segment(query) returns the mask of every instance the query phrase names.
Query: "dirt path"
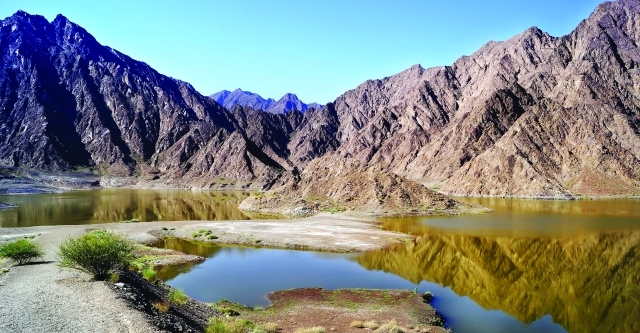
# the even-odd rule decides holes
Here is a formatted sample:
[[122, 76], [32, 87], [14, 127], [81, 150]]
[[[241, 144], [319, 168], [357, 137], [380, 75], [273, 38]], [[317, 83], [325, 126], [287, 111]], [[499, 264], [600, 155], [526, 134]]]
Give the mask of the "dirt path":
[[[366, 221], [334, 216], [318, 216], [310, 218], [294, 220], [246, 221], [225, 221], [219, 222], [197, 221], [135, 223], [119, 223], [73, 226], [48, 226], [24, 228], [0, 228], [0, 241], [29, 234], [40, 234], [35, 240], [42, 245], [46, 253], [43, 263], [12, 267], [9, 272], [0, 276], [0, 332], [158, 332], [148, 322], [142, 313], [130, 308], [103, 282], [93, 282], [88, 275], [73, 271], [63, 270], [55, 265], [57, 244], [61, 243], [67, 236], [77, 237], [90, 230], [105, 228], [126, 234], [130, 238], [139, 242], [152, 242], [158, 239], [147, 232], [153, 229], [158, 230], [175, 228], [175, 233], [190, 235], [194, 230], [209, 229], [225, 236], [219, 240], [238, 244], [243, 239], [249, 239], [254, 245], [286, 247], [295, 246], [334, 251], [361, 251], [384, 247], [401, 241], [410, 236], [381, 230], [376, 225]], [[254, 239], [261, 239], [258, 244]]]
[[46, 253], [43, 263], [12, 267], [9, 272], [0, 276], [0, 332], [22, 332], [27, 333], [48, 332], [159, 332], [149, 324], [143, 314], [129, 308], [123, 300], [116, 298], [116, 294], [103, 282], [93, 282], [87, 274], [62, 270], [55, 265], [55, 245], [61, 242], [66, 235], [79, 236], [84, 232], [83, 228], [61, 228], [54, 233], [46, 228], [34, 227], [36, 228], [0, 229], [0, 234], [42, 233], [35, 240], [42, 245]]

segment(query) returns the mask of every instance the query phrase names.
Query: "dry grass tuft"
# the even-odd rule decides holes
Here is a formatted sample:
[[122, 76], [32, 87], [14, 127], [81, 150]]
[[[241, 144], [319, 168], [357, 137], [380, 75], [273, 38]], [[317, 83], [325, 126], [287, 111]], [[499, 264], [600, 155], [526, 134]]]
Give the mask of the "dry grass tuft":
[[404, 331], [398, 326], [396, 321], [392, 320], [390, 321], [382, 324], [379, 328], [375, 330], [375, 332], [380, 333], [404, 333]]
[[259, 331], [257, 332], [272, 333], [277, 333], [278, 331], [278, 323], [268, 322], [258, 326], [256, 330], [254, 332]]
[[352, 321], [350, 325], [351, 328], [363, 328], [365, 327], [363, 322], [358, 320], [354, 320], [356, 321]]
[[170, 308], [170, 304], [168, 302], [164, 301], [154, 301], [156, 302], [152, 302], [152, 306], [157, 310], [162, 313], [166, 313], [169, 309]]
[[379, 324], [374, 320], [370, 320], [372, 321], [367, 321], [363, 323], [364, 328], [370, 329], [373, 330], [377, 329], [379, 326]]

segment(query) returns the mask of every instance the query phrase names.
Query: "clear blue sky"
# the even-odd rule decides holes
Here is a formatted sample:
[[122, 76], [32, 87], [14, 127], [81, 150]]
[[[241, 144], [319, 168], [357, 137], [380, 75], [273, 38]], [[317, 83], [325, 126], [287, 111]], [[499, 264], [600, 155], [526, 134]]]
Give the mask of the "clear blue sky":
[[504, 40], [534, 25], [554, 36], [566, 35], [602, 1], [595, 0], [492, 0], [478, 1], [446, 0], [389, 0], [385, 1], [369, 0], [225, 0], [110, 0], [106, 1], [0, 0], [0, 17], [4, 18], [21, 9], [29, 13], [42, 15], [51, 21], [59, 12], [85, 28], [102, 43], [149, 64], [161, 73], [189, 82], [203, 94], [208, 95], [223, 89], [233, 90], [239, 88], [277, 99], [287, 92], [294, 92], [305, 102], [327, 103], [366, 80], [390, 76], [418, 63], [425, 67], [449, 65], [462, 55], [469, 55], [489, 40]]

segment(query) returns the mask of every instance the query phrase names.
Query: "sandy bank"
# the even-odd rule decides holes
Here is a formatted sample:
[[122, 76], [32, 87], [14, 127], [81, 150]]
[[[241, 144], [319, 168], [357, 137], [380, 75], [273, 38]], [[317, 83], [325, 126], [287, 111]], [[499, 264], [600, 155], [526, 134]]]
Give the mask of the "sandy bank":
[[[301, 219], [279, 220], [198, 221], [149, 222], [129, 223], [112, 223], [85, 225], [44, 226], [20, 228], [0, 228], [0, 237], [6, 237], [11, 234], [39, 234], [48, 235], [61, 241], [66, 235], [80, 235], [87, 231], [101, 229], [107, 229], [124, 234], [133, 241], [145, 244], [149, 244], [159, 241], [159, 237], [173, 237], [222, 244], [238, 244], [258, 246], [340, 252], [360, 252], [384, 248], [414, 237], [405, 234], [381, 230], [378, 224], [367, 220], [329, 214], [323, 214]], [[212, 234], [218, 238], [212, 239]]]

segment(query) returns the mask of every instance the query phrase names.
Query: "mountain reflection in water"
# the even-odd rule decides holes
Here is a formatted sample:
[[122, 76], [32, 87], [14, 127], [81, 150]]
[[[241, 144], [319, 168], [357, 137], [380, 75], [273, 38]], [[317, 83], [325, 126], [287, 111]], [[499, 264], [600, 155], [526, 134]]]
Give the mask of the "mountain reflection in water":
[[24, 227], [40, 225], [83, 224], [114, 222], [135, 219], [142, 221], [216, 220], [244, 220], [249, 218], [236, 207], [248, 194], [240, 192], [193, 191], [185, 190], [150, 190], [128, 189], [114, 189], [110, 190], [76, 191], [57, 194], [20, 195], [10, 196], [1, 196], [0, 201], [18, 205], [18, 208], [0, 210], [0, 227]]
[[459, 295], [467, 296], [486, 309], [499, 309], [526, 323], [530, 323], [548, 314], [558, 323], [570, 332], [640, 332], [640, 322], [637, 316], [640, 311], [640, 231], [601, 233], [574, 237], [548, 238], [483, 237], [430, 232], [417, 237], [415, 241], [399, 245], [389, 249], [363, 254], [355, 259], [362, 266], [371, 270], [381, 270], [398, 275], [415, 283], [424, 280], [434, 282], [450, 288]]

